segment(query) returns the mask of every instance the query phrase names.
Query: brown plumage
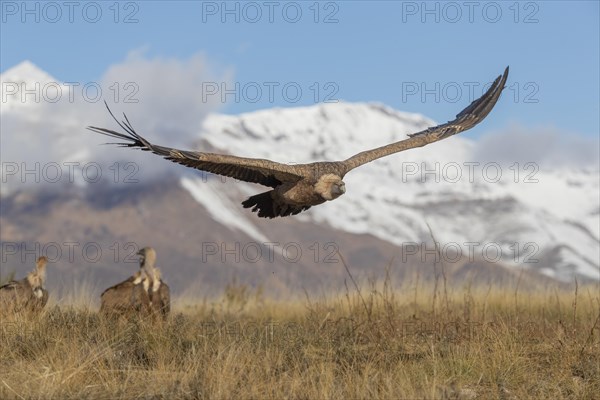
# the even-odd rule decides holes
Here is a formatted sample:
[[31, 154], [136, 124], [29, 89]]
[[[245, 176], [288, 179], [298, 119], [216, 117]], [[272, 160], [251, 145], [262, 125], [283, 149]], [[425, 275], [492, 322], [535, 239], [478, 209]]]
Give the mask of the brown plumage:
[[150, 301], [148, 293], [148, 289], [150, 285], [150, 281], [144, 270], [141, 269], [132, 276], [124, 281], [117, 284], [105, 290], [101, 295], [101, 306], [100, 311], [106, 315], [118, 315], [127, 316], [146, 313], [150, 312]]
[[156, 257], [156, 251], [150, 247], [146, 247], [137, 252], [140, 257], [140, 268], [133, 276], [122, 282], [105, 290], [101, 296], [101, 312], [114, 315], [132, 315], [136, 314], [141, 316], [154, 315], [166, 318], [170, 310], [170, 296], [169, 287], [162, 281], [160, 270], [155, 267]]
[[161, 278], [161, 273], [159, 269], [153, 266], [153, 272], [152, 285], [149, 289], [150, 303], [153, 313], [163, 319], [167, 318], [170, 312], [170, 291], [169, 287]]
[[471, 128], [483, 120], [493, 108], [505, 86], [509, 70], [508, 66], [502, 76], [497, 77], [487, 92], [458, 114], [454, 120], [410, 135], [408, 139], [359, 153], [343, 161], [288, 165], [264, 159], [257, 159], [210, 153], [180, 150], [152, 144], [135, 131], [126, 116], [124, 121], [119, 122], [109, 109], [110, 114], [126, 133], [121, 133], [104, 128], [88, 127], [92, 131], [128, 141], [128, 143], [118, 143], [123, 146], [137, 148], [157, 154], [171, 161], [193, 168], [273, 188], [273, 190], [252, 196], [241, 204], [246, 208], [250, 208], [261, 217], [272, 217], [294, 215], [329, 200], [333, 200], [345, 193], [345, 185], [342, 179], [351, 170], [379, 158], [413, 148], [420, 147], [449, 137]]
[[24, 311], [39, 312], [44, 308], [48, 300], [48, 291], [44, 288], [46, 276], [47, 257], [43, 256], [38, 258], [35, 269], [27, 275], [24, 279], [17, 281], [11, 281], [0, 287], [0, 313], [5, 313], [9, 314]]
[[146, 247], [137, 252], [140, 256], [140, 265], [149, 278], [148, 294], [150, 302], [150, 309], [154, 315], [166, 319], [170, 311], [170, 290], [167, 284], [162, 279], [161, 271], [156, 266], [156, 251], [151, 247]]

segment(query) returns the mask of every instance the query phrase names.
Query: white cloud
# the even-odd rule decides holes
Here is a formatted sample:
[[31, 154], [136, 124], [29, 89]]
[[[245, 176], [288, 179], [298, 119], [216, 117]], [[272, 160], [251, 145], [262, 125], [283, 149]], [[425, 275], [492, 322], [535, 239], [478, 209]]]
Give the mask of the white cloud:
[[600, 144], [598, 138], [591, 138], [560, 131], [554, 128], [548, 128], [540, 127], [529, 129], [522, 126], [514, 126], [509, 128], [482, 136], [476, 143], [473, 155], [474, 160], [483, 162], [490, 161], [498, 162], [505, 165], [510, 165], [516, 162], [523, 164], [530, 162], [536, 163], [540, 166], [548, 169], [565, 168], [591, 168], [598, 169], [600, 161]]
[[[81, 167], [95, 162], [101, 165], [103, 176], [111, 182], [115, 181], [114, 170], [108, 168], [117, 161], [124, 169], [125, 162], [132, 162], [139, 166], [134, 178], [145, 180], [182, 167], [140, 151], [99, 145], [116, 140], [87, 131], [85, 126], [92, 125], [121, 130], [107, 112], [102, 100], [106, 100], [118, 119], [125, 112], [136, 130], [158, 144], [190, 148], [197, 139], [201, 124], [207, 115], [218, 110], [221, 104], [214, 101], [205, 101], [202, 96], [203, 82], [228, 81], [232, 76], [231, 70], [217, 71], [203, 55], [195, 55], [186, 60], [146, 57], [141, 51], [131, 53], [123, 62], [110, 66], [98, 82], [80, 82], [64, 85], [26, 62], [2, 74], [3, 89], [24, 83], [27, 90], [36, 89], [39, 96], [3, 93], [0, 155], [2, 166], [1, 192], [28, 184], [53, 183], [57, 186], [72, 176], [79, 182], [85, 181], [81, 171], [70, 174], [65, 163], [78, 163]], [[47, 169], [44, 177], [44, 167], [53, 162], [61, 166], [64, 179], [54, 183], [55, 165]], [[56, 98], [56, 87], [62, 93], [56, 102], [48, 101]], [[24, 169], [36, 171], [36, 167], [39, 171], [22, 176]], [[122, 169], [122, 175], [132, 171]], [[101, 97], [97, 89], [101, 87]], [[217, 96], [208, 96], [209, 100]]]
[[[130, 118], [134, 116], [136, 128], [148, 132], [151, 139], [154, 134], [158, 138], [167, 139], [171, 142], [179, 140], [183, 143], [194, 138], [207, 114], [219, 108], [220, 104], [215, 96], [202, 96], [203, 86], [206, 82], [229, 80], [232, 74], [229, 70], [221, 76], [217, 76], [204, 56], [196, 55], [183, 62], [177, 59], [157, 58], [150, 60], [144, 57], [142, 53], [136, 51], [131, 53], [123, 63], [111, 66], [104, 75], [103, 82], [107, 85], [118, 83], [122, 90], [121, 101], [136, 88], [140, 89], [133, 97], [140, 100], [137, 104], [126, 104]], [[115, 110], [121, 105], [114, 105]]]

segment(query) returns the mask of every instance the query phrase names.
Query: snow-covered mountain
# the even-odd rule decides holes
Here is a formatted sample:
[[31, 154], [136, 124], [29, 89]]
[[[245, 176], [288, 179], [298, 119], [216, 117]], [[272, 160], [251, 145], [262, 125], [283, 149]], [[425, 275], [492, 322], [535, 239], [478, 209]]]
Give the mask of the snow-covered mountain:
[[[551, 167], [536, 160], [512, 162], [478, 158], [480, 143], [458, 136], [421, 148], [386, 157], [356, 169], [345, 177], [347, 193], [337, 200], [315, 207], [293, 218], [301, 222], [355, 235], [371, 235], [383, 241], [405, 248], [417, 248], [423, 252], [433, 251], [429, 226], [440, 246], [443, 257], [451, 261], [458, 252], [464, 257], [534, 270], [555, 279], [567, 282], [575, 276], [586, 279], [600, 280], [600, 173], [597, 168]], [[285, 163], [345, 159], [361, 151], [401, 140], [408, 134], [430, 127], [434, 122], [424, 116], [397, 111], [382, 104], [341, 102], [304, 107], [267, 110], [234, 116], [211, 114], [195, 135], [197, 139], [186, 146], [191, 149], [229, 153], [247, 157], [266, 158]], [[264, 221], [238, 204], [248, 196], [267, 189], [260, 186], [193, 173], [183, 167], [169, 165], [169, 171], [179, 174], [180, 184], [202, 206], [213, 221], [235, 234], [240, 234], [262, 243], [276, 240], [267, 224], [281, 224], [277, 220]], [[72, 160], [66, 154], [84, 154], [91, 160], [104, 159], [109, 154], [128, 159], [134, 152], [89, 143], [83, 153], [81, 148], [64, 151], [65, 141], [61, 141], [61, 161]], [[27, 64], [9, 71], [20, 79], [27, 79], [27, 75], [48, 78], [44, 73]], [[135, 156], [140, 165], [166, 165], [170, 163], [150, 154], [138, 152]], [[2, 110], [3, 116], [21, 119], [34, 118], [35, 109], [27, 113], [13, 112], [12, 106]], [[128, 115], [134, 126], [144, 113], [133, 108]], [[87, 126], [95, 121], [68, 121], [68, 126]], [[169, 146], [163, 137], [160, 142], [150, 131], [147, 138]], [[10, 183], [3, 178], [3, 193], [7, 193]], [[486, 129], [484, 123], [474, 129]], [[293, 224], [286, 224], [287, 229], [293, 229]], [[116, 128], [113, 122], [106, 127]], [[3, 137], [13, 132], [3, 132]], [[150, 179], [142, 174], [140, 179]]]
[[24, 61], [14, 67], [7, 70], [0, 74], [1, 92], [1, 97], [2, 101], [0, 109], [0, 113], [24, 114], [47, 102], [69, 97], [69, 87], [58, 81], [50, 75], [37, 67], [36, 65], [29, 61]]
[[[591, 278], [599, 278], [600, 232], [599, 174], [597, 170], [565, 169], [552, 170], [533, 162], [518, 165], [475, 159], [477, 143], [459, 136], [422, 148], [387, 157], [352, 171], [344, 179], [347, 185], [347, 193], [337, 200], [303, 213], [298, 218], [357, 234], [370, 234], [398, 245], [417, 243], [422, 246], [430, 240], [429, 225], [440, 244], [450, 251], [460, 245], [463, 252], [493, 260], [497, 258], [515, 265], [528, 265], [558, 279], [569, 280], [573, 273]], [[282, 162], [306, 162], [344, 159], [361, 151], [401, 140], [409, 133], [424, 129], [435, 122], [419, 115], [400, 112], [380, 104], [338, 103], [317, 105], [312, 107], [268, 110], [236, 116], [214, 115], [206, 120], [200, 136], [217, 149], [233, 154], [271, 159]], [[550, 250], [553, 254], [553, 266], [542, 265], [542, 259]], [[255, 216], [247, 214], [250, 224]]]

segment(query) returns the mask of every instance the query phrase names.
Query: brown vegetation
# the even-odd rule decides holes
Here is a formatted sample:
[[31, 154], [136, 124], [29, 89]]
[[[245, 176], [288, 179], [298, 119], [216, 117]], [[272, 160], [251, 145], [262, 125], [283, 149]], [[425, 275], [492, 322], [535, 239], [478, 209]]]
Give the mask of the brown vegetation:
[[212, 300], [182, 299], [175, 303], [174, 312], [163, 324], [156, 325], [152, 318], [135, 318], [125, 321], [102, 318], [87, 306], [88, 301], [48, 309], [40, 316], [0, 324], [0, 399], [22, 398], [184, 398], [284, 398], [503, 399], [515, 398], [594, 399], [600, 391], [600, 297], [597, 286], [581, 287], [568, 291], [552, 288], [535, 292], [520, 291], [518, 287], [473, 289], [466, 282], [463, 287], [412, 282], [394, 290], [388, 280], [381, 284], [362, 284], [350, 279], [347, 291], [314, 299], [308, 295], [302, 300], [274, 301], [243, 285], [230, 285], [222, 298]]

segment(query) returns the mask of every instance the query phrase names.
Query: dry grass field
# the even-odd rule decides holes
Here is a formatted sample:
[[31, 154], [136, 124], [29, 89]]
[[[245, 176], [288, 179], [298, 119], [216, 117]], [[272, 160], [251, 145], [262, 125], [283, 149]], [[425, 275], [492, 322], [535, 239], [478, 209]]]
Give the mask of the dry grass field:
[[393, 289], [387, 280], [381, 283], [355, 282], [350, 275], [346, 291], [314, 297], [308, 295], [293, 301], [277, 301], [241, 284], [230, 284], [219, 299], [178, 299], [167, 323], [140, 319], [104, 320], [82, 290], [77, 299], [51, 304], [41, 315], [4, 317], [0, 325], [0, 399], [236, 399], [245, 398], [278, 399], [379, 398], [406, 399], [600, 399], [600, 297], [597, 284], [567, 290], [549, 287], [536, 291], [521, 291], [516, 287], [471, 289], [467, 283], [449, 285], [413, 282]]

